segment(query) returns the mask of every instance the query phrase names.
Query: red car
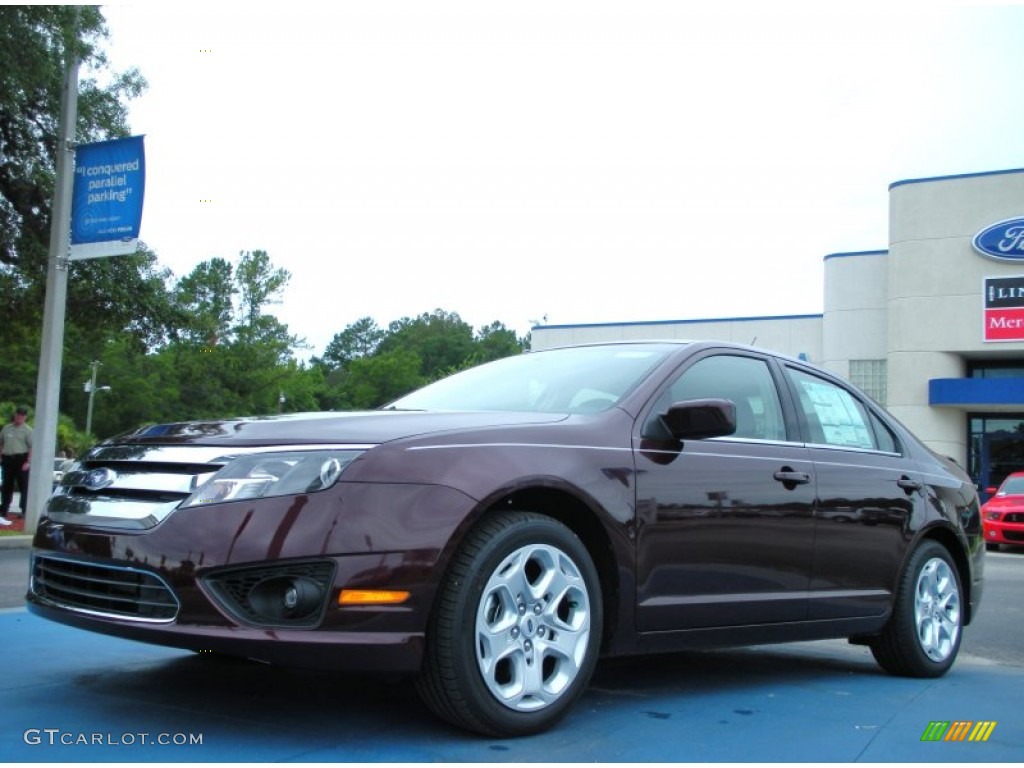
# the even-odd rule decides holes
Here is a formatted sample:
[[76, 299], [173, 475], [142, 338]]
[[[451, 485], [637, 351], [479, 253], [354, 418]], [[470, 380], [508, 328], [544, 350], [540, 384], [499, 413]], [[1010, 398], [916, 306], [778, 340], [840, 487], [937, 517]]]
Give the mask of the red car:
[[984, 538], [988, 549], [997, 550], [1000, 544], [1015, 546], [1024, 546], [1024, 471], [1011, 473], [982, 507]]

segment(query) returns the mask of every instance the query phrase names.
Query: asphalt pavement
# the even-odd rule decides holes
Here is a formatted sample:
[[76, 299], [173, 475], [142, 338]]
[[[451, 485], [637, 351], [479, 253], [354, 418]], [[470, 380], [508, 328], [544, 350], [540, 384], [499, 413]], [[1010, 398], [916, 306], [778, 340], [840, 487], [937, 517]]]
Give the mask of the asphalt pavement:
[[[837, 640], [602, 661], [587, 693], [558, 727], [535, 737], [503, 740], [483, 738], [448, 727], [428, 713], [406, 681], [369, 679], [204, 656], [93, 634], [45, 621], [20, 608], [0, 609], [0, 630], [6, 663], [0, 685], [0, 760], [8, 762], [770, 762], [1024, 762], [1024, 720], [1019, 702], [1024, 682], [1024, 667], [963, 652], [948, 675], [931, 681], [892, 677], [880, 671], [867, 650]], [[957, 738], [931, 740], [938, 729]], [[987, 740], [970, 740], [970, 735], [988, 732]]]

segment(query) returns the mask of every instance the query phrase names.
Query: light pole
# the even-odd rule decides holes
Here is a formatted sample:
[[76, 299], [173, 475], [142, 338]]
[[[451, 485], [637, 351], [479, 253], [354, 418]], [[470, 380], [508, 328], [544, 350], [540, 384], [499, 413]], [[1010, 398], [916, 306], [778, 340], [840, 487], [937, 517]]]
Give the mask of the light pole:
[[91, 364], [92, 371], [90, 381], [85, 382], [84, 389], [88, 394], [88, 402], [86, 428], [85, 430], [87, 435], [91, 435], [91, 430], [94, 396], [96, 391], [111, 391], [111, 386], [102, 386], [97, 388], [96, 383], [98, 367], [102, 364], [98, 361], [93, 361]]

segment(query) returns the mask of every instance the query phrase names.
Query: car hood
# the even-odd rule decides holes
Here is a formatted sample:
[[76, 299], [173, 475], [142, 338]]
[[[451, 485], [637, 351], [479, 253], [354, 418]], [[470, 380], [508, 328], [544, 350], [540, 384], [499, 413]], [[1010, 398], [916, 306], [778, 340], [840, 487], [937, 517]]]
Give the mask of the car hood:
[[986, 502], [983, 506], [983, 511], [998, 510], [1024, 509], [1024, 496], [1020, 495], [1009, 495], [1011, 496], [993, 497]]
[[291, 414], [286, 415], [219, 420], [182, 422], [147, 426], [107, 441], [105, 445], [132, 444], [184, 444], [257, 446], [261, 445], [340, 444], [378, 444], [403, 438], [454, 431], [557, 423], [569, 417], [563, 413], [470, 412], [364, 411]]

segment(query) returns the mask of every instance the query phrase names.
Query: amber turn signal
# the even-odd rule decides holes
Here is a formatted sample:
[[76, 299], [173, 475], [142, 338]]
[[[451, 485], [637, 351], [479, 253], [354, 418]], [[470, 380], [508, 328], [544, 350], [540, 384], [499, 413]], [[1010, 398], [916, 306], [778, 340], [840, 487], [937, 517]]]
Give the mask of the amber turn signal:
[[398, 604], [406, 601], [410, 595], [409, 591], [393, 590], [374, 590], [342, 589], [337, 602], [341, 605], [393, 604]]

